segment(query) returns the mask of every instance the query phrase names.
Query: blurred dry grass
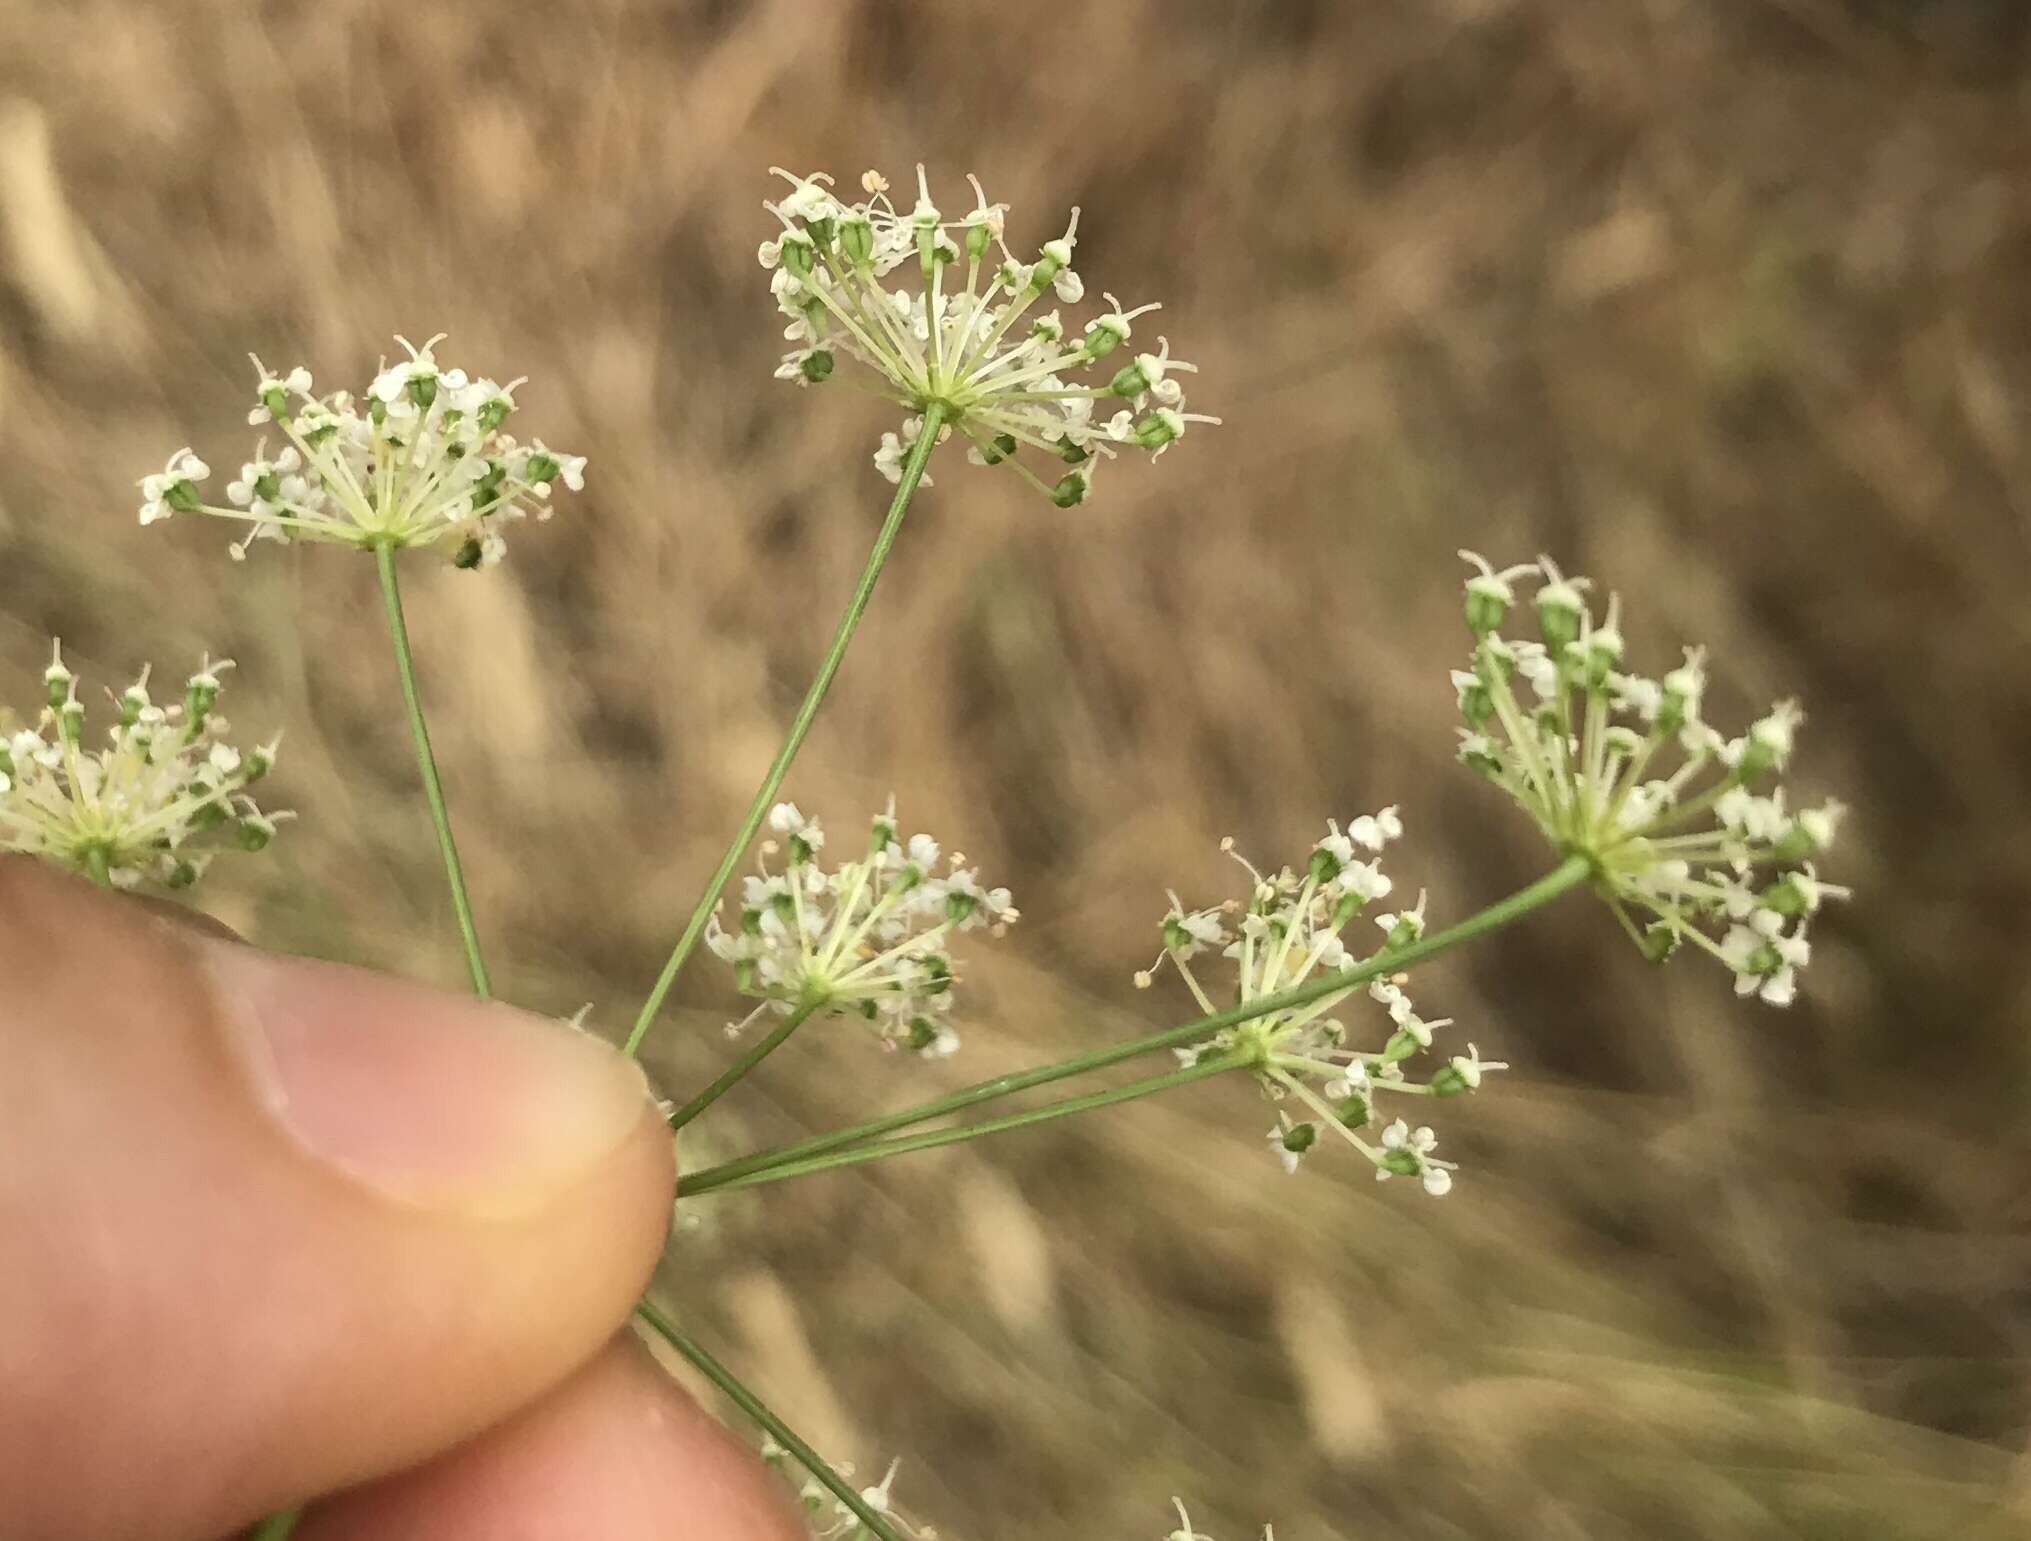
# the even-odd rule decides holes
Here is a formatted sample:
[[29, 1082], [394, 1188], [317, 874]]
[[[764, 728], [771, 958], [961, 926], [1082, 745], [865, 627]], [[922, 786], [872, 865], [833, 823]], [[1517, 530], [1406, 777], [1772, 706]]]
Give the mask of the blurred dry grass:
[[[863, 1462], [905, 1451], [921, 1504], [952, 1536], [1142, 1536], [1175, 1489], [1223, 1536], [1264, 1515], [1305, 1537], [2006, 1536], [2031, 1514], [2025, 1012], [2031, 999], [2026, 400], [2031, 394], [2031, 83], [2024, 12], [2006, 0], [1497, 0], [1026, 7], [556, 0], [546, 7], [14, 1], [0, 17], [0, 655], [24, 695], [50, 630], [103, 673], [222, 647], [244, 661], [235, 715], [289, 727], [286, 789], [307, 815], [269, 861], [223, 873], [213, 900], [267, 940], [458, 977], [365, 573], [315, 551], [227, 565], [216, 528], [135, 529], [131, 481], [185, 441], [222, 466], [242, 455], [247, 352], [357, 380], [391, 336], [446, 330], [471, 368], [532, 376], [530, 422], [595, 459], [592, 486], [491, 578], [417, 577], [417, 638], [483, 916], [517, 998], [623, 1021], [778, 734], [885, 494], [866, 461], [882, 417], [856, 396], [773, 387], [774, 334], [754, 256], [767, 165], [978, 170], [1034, 241], [1075, 201], [1090, 284], [1166, 300], [1165, 325], [1226, 422], [1070, 517], [956, 463], [922, 502], [794, 790], [842, 818], [886, 794], [1012, 882], [1032, 921], [974, 981], [967, 1079], [1184, 1009], [1127, 992], [1169, 885], [1222, 892], [1221, 833], [1264, 855], [1299, 850], [1323, 816], [1400, 800], [1416, 837], [1398, 873], [1457, 915], [1524, 879], [1543, 857], [1448, 757], [1457, 546], [1558, 553], [1633, 597], [1633, 642], [1654, 660], [1688, 637], [1721, 643], [1719, 693], [1741, 704], [1796, 690], [1813, 708], [1802, 773], [1859, 808], [1840, 873], [1860, 894], [1827, 924], [1806, 1003], [1784, 1016], [1740, 1009], [1695, 965], [1652, 977], [1583, 906], [1433, 970], [1423, 989], [1522, 1072], [1446, 1122], [1471, 1172], [1442, 1206], [1330, 1169], [1284, 1183], [1258, 1148], [1264, 1115], [1241, 1086], [1210, 1086], [1094, 1124], [715, 1202], [669, 1281], [790, 1413]], [[923, 1093], [935, 1073], [883, 1061], [848, 1036], [805, 1042], [743, 1092], [728, 1148]], [[683, 1086], [716, 1060], [725, 1001], [700, 967], [659, 1068]]]

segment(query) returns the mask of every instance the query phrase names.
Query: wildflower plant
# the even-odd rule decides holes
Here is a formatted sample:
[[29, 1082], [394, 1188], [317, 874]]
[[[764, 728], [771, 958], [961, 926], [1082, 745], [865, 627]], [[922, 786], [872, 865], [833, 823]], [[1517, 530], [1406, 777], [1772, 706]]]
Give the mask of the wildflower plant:
[[[1382, 863], [1405, 829], [1395, 805], [1327, 826], [1299, 865], [1263, 869], [1232, 853], [1245, 878], [1236, 896], [1194, 909], [1173, 894], [1143, 988], [1173, 976], [1197, 1016], [787, 1144], [685, 1172], [678, 1190], [686, 1202], [1053, 1121], [1235, 1072], [1247, 1078], [1273, 1110], [1268, 1152], [1294, 1173], [1323, 1141], [1385, 1180], [1405, 1177], [1436, 1198], [1457, 1182], [1417, 1104], [1462, 1098], [1503, 1068], [1412, 1001], [1412, 968], [1587, 887], [1650, 957], [1690, 944], [1726, 965], [1738, 991], [1781, 1004], [1794, 998], [1812, 916], [1841, 891], [1818, 876], [1841, 816], [1837, 803], [1794, 812], [1783, 787], [1800, 713], [1784, 703], [1732, 739], [1704, 720], [1705, 654], [1653, 679], [1629, 670], [1616, 598], [1600, 614], [1548, 558], [1503, 569], [1471, 553], [1466, 604], [1473, 656], [1452, 679], [1466, 723], [1459, 756], [1521, 807], [1554, 856], [1537, 881], [1441, 929], [1428, 924], [1428, 896], [1382, 908], [1398, 890]], [[673, 1132], [685, 1129], [812, 1020], [857, 1020], [885, 1047], [934, 1058], [957, 1048], [953, 1001], [972, 933], [1001, 934], [1018, 918], [1006, 892], [886, 810], [842, 842], [778, 794], [839, 670], [936, 450], [956, 437], [980, 464], [1011, 467], [1065, 507], [1085, 500], [1099, 465], [1134, 451], [1158, 458], [1206, 416], [1184, 411], [1186, 365], [1136, 331], [1154, 305], [1109, 307], [1077, 326], [1058, 312], [1085, 296], [1074, 258], [1079, 214], [1026, 261], [1006, 244], [1006, 211], [973, 182], [973, 207], [948, 218], [921, 170], [907, 211], [871, 171], [850, 203], [821, 175], [789, 176], [761, 255], [791, 346], [778, 375], [810, 386], [854, 377], [905, 412], [875, 459], [896, 489], [808, 690], [625, 1037], [636, 1054], [701, 941], [753, 1008], [734, 1036], [757, 1035], [704, 1089], [666, 1107]], [[435, 338], [378, 372], [363, 394], [313, 395], [308, 370], [261, 371], [250, 422], [270, 430], [216, 504], [204, 497], [210, 468], [189, 448], [141, 480], [143, 524], [186, 513], [236, 522], [235, 558], [258, 539], [348, 547], [373, 555], [413, 745], [474, 993], [487, 997], [489, 978], [425, 721], [398, 583], [398, 558], [419, 547], [448, 548], [457, 567], [492, 567], [507, 524], [582, 486], [584, 460], [508, 434], [518, 387], [438, 365]], [[57, 654], [37, 717], [0, 747], [0, 845], [76, 866], [106, 886], [190, 883], [213, 849], [264, 845], [281, 815], [263, 814], [248, 791], [273, 764], [274, 748], [235, 749], [216, 709], [221, 665], [202, 666], [178, 703], [156, 707], [143, 678], [116, 700], [103, 743], [90, 739], [75, 682]], [[894, 1467], [873, 1487], [828, 1464], [652, 1298], [637, 1315], [768, 1435], [772, 1460], [808, 1474], [812, 1516], [825, 1537], [932, 1541], [893, 1504]], [[1504, 634], [1528, 582], [1536, 635]], [[1094, 1085], [1110, 1067], [1143, 1059], [1166, 1069]], [[1208, 1541], [1181, 1504], [1168, 1541]], [[1081, 1087], [1006, 1110], [1010, 1100], [1076, 1079]], [[293, 1511], [261, 1526], [263, 1541], [289, 1535]], [[755, 869], [727, 892], [751, 851]]]

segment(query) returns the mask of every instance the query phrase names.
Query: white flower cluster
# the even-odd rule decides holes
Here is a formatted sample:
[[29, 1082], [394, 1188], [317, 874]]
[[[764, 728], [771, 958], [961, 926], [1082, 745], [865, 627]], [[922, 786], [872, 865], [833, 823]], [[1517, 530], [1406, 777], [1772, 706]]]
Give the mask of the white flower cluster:
[[[1727, 738], [1703, 720], [1704, 651], [1687, 648], [1681, 665], [1656, 679], [1625, 672], [1618, 596], [1597, 621], [1585, 597], [1588, 579], [1565, 577], [1548, 557], [1499, 571], [1476, 553], [1460, 553], [1476, 569], [1466, 583], [1466, 617], [1477, 641], [1471, 670], [1452, 674], [1464, 719], [1460, 758], [1511, 794], [1559, 851], [1593, 863], [1594, 885], [1637, 946], [1659, 961], [1687, 940], [1714, 956], [1733, 973], [1737, 992], [1783, 1006], [1795, 996], [1797, 970], [1809, 960], [1808, 921], [1825, 900], [1848, 892], [1820, 881], [1812, 860], [1831, 846], [1844, 810], [1836, 801], [1792, 812], [1774, 779], [1790, 759], [1801, 714], [1794, 702], [1780, 702], [1738, 738]], [[1534, 597], [1539, 639], [1507, 640], [1497, 631], [1514, 602], [1517, 581], [1540, 579]]]
[[206, 661], [188, 680], [181, 702], [157, 706], [148, 691], [148, 671], [113, 700], [118, 714], [102, 748], [86, 744], [86, 711], [58, 646], [44, 675], [45, 699], [36, 727], [0, 736], [0, 849], [45, 857], [125, 889], [150, 881], [177, 889], [195, 883], [217, 848], [262, 849], [285, 814], [263, 814], [246, 790], [273, 768], [275, 743], [243, 753], [224, 741], [229, 725], [216, 709], [222, 673], [231, 663]]
[[[956, 1050], [959, 1037], [943, 1020], [950, 1007], [955, 975], [947, 947], [953, 933], [988, 927], [997, 936], [1019, 917], [1006, 888], [986, 888], [959, 852], [952, 853], [939, 874], [940, 846], [929, 834], [901, 837], [892, 809], [874, 818], [863, 857], [827, 872], [818, 859], [827, 839], [821, 824], [787, 802], [772, 809], [769, 822], [776, 838], [763, 843], [760, 871], [746, 879], [737, 924], [728, 930], [714, 913], [706, 932], [707, 947], [733, 967], [739, 989], [764, 1001], [748, 1021], [768, 1010], [786, 1013], [805, 1003], [862, 1016], [886, 1044], [937, 1057]], [[769, 871], [765, 859], [781, 850], [787, 859], [781, 871]]]
[[[1281, 1110], [1269, 1143], [1288, 1171], [1294, 1171], [1317, 1142], [1321, 1125], [1332, 1129], [1373, 1165], [1378, 1180], [1414, 1175], [1434, 1197], [1451, 1189], [1453, 1164], [1436, 1158], [1433, 1131], [1394, 1119], [1371, 1141], [1363, 1136], [1376, 1122], [1379, 1093], [1445, 1097], [1479, 1089], [1484, 1072], [1507, 1066], [1480, 1060], [1471, 1045], [1424, 1081], [1409, 1080], [1404, 1063], [1433, 1047], [1435, 1031], [1451, 1023], [1419, 1016], [1404, 990], [1405, 974], [1374, 977], [1365, 994], [1389, 1016], [1390, 1032], [1378, 1051], [1350, 1047], [1348, 1027], [1332, 1014], [1363, 987], [1354, 984], [1301, 1005], [1266, 1012], [1178, 1054], [1187, 1065], [1215, 1055], [1240, 1055], [1273, 1099], [1301, 1103], [1305, 1117]], [[1403, 828], [1393, 807], [1352, 819], [1344, 830], [1332, 821], [1300, 874], [1287, 867], [1268, 876], [1236, 854], [1250, 878], [1250, 897], [1210, 909], [1187, 910], [1175, 895], [1163, 923], [1164, 950], [1155, 966], [1171, 961], [1207, 1016], [1221, 1010], [1193, 972], [1192, 958], [1211, 950], [1237, 964], [1237, 1004], [1244, 1005], [1368, 961], [1341, 940], [1345, 927], [1393, 889], [1378, 856]], [[1375, 916], [1383, 956], [1423, 935], [1425, 899], [1421, 893], [1415, 908]], [[1136, 975], [1139, 988], [1152, 983], [1154, 970]]]
[[314, 397], [310, 373], [300, 366], [278, 377], [254, 360], [260, 378], [249, 424], [273, 424], [287, 441], [271, 457], [265, 438], [226, 489], [227, 506], [206, 503], [197, 486], [211, 475], [209, 467], [188, 449], [178, 450], [162, 471], [143, 478], [140, 519], [144, 526], [179, 512], [207, 514], [245, 524], [247, 536], [229, 549], [240, 560], [255, 539], [296, 540], [367, 548], [427, 546], [455, 539], [454, 562], [462, 568], [493, 564], [503, 555], [502, 525], [531, 513], [548, 519], [553, 486], [582, 489], [585, 458], [550, 450], [538, 440], [525, 446], [504, 431], [521, 379], [504, 384], [438, 366], [432, 353], [439, 336], [419, 349], [398, 337], [409, 357], [379, 371], [363, 399], [344, 392]]
[[[1195, 367], [1170, 357], [1167, 341], [1110, 371], [1094, 367], [1130, 341], [1133, 320], [1158, 306], [1124, 309], [1118, 300], [1073, 334], [1056, 309], [1030, 316], [1047, 292], [1068, 306], [1082, 299], [1086, 287], [1073, 266], [1078, 210], [1062, 236], [1045, 243], [1034, 262], [1018, 261], [1003, 241], [1006, 205], [990, 203], [974, 179], [975, 208], [950, 221], [934, 206], [920, 165], [918, 201], [906, 214], [889, 202], [887, 180], [872, 170], [862, 178], [863, 201], [843, 203], [823, 173], [801, 176], [776, 169], [792, 188], [780, 203], [764, 204], [785, 228], [759, 248], [791, 342], [777, 376], [807, 384], [828, 380], [842, 351], [882, 377], [881, 391], [911, 413], [897, 433], [886, 434], [874, 461], [895, 482], [929, 405], [940, 404], [948, 426], [969, 441], [976, 464], [1009, 464], [1061, 508], [1086, 498], [1098, 463], [1130, 445], [1159, 455], [1193, 424], [1219, 420], [1185, 411], [1181, 376]], [[1017, 457], [1027, 448], [1060, 463], [1047, 478]], [[907, 262], [919, 281], [915, 287], [886, 288], [885, 279]]]

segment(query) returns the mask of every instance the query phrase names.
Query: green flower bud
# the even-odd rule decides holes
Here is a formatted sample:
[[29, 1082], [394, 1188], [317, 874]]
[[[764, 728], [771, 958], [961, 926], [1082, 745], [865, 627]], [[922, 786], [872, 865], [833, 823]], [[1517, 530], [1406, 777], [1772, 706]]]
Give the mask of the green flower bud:
[[1052, 502], [1060, 508], [1070, 508], [1082, 502], [1086, 496], [1090, 485], [1088, 477], [1083, 472], [1073, 471], [1062, 477], [1052, 490]]
[[193, 737], [202, 730], [214, 707], [219, 693], [219, 685], [216, 678], [208, 674], [199, 674], [188, 682], [184, 705], [186, 737]]
[[1758, 898], [1762, 906], [1784, 916], [1800, 916], [1813, 914], [1819, 908], [1819, 889], [1815, 881], [1802, 873], [1785, 873], [1771, 883]]
[[1088, 325], [1084, 339], [1084, 351], [1088, 360], [1096, 360], [1116, 350], [1129, 336], [1129, 324], [1119, 315], [1108, 313], [1097, 318]]
[[1469, 579], [1466, 586], [1465, 617], [1476, 638], [1484, 638], [1496, 630], [1506, 616], [1510, 601], [1505, 586], [1487, 577]]
[[1423, 1043], [1408, 1028], [1399, 1028], [1391, 1036], [1385, 1045], [1383, 1056], [1387, 1062], [1397, 1063], [1422, 1051], [1427, 1045]]
[[1548, 584], [1538, 591], [1536, 602], [1542, 636], [1546, 646], [1554, 658], [1564, 658], [1569, 645], [1578, 640], [1585, 611], [1584, 603], [1577, 589], [1569, 583], [1561, 581]]
[[804, 357], [799, 366], [805, 380], [818, 384], [828, 379], [834, 371], [835, 357], [829, 350], [813, 350]]
[[1466, 1092], [1470, 1089], [1466, 1076], [1453, 1064], [1449, 1063], [1437, 1070], [1428, 1083], [1433, 1096], [1441, 1098], [1456, 1096]]
[[1401, 949], [1420, 939], [1424, 932], [1424, 923], [1413, 913], [1406, 912], [1400, 915], [1386, 937], [1384, 946], [1389, 949]]
[[1139, 363], [1133, 361], [1120, 369], [1109, 383], [1108, 392], [1116, 397], [1135, 398], [1149, 390], [1151, 382]]
[[867, 219], [860, 214], [851, 214], [843, 221], [839, 229], [839, 248], [856, 267], [865, 267], [871, 260], [874, 244], [872, 228]]
[[1155, 450], [1174, 442], [1183, 431], [1183, 419], [1175, 412], [1166, 408], [1158, 408], [1144, 416], [1135, 426], [1134, 432], [1138, 443], [1146, 449]]
[[1315, 1124], [1308, 1122], [1294, 1124], [1283, 1133], [1281, 1144], [1284, 1150], [1301, 1155], [1313, 1148], [1317, 1141], [1319, 1132]]
[[1383, 1169], [1397, 1176], [1417, 1176], [1422, 1170], [1422, 1162], [1418, 1155], [1408, 1150], [1399, 1149], [1383, 1152], [1378, 1159], [1378, 1165]]
[[458, 548], [453, 557], [453, 565], [462, 570], [473, 570], [481, 564], [483, 556], [483, 545], [477, 537], [467, 537]]
[[785, 269], [800, 279], [807, 278], [813, 271], [815, 255], [815, 245], [811, 235], [799, 230], [785, 231], [780, 244], [782, 264]]
[[1463, 717], [1472, 728], [1480, 731], [1495, 714], [1491, 692], [1485, 683], [1476, 678], [1472, 683], [1460, 683], [1458, 702]]

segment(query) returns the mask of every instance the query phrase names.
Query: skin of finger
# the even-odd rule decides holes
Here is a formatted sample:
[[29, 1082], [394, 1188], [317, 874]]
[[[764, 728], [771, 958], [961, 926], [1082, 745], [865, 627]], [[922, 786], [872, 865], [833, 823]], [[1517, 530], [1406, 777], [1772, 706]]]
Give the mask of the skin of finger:
[[87, 885], [16, 860], [0, 860], [0, 1293], [0, 1508], [10, 1540], [214, 1537], [267, 1511], [425, 1460], [527, 1405], [583, 1365], [625, 1320], [658, 1255], [669, 1217], [674, 1163], [668, 1135], [645, 1098], [641, 1122], [596, 1169], [513, 1220], [479, 1220], [403, 1207], [310, 1160], [265, 1118], [240, 1082], [191, 933]]
[[598, 1360], [534, 1408], [414, 1472], [392, 1477], [316, 1506], [296, 1533], [299, 1541], [627, 1541], [800, 1541], [808, 1534], [783, 1483], [678, 1388], [632, 1337], [617, 1341]]

